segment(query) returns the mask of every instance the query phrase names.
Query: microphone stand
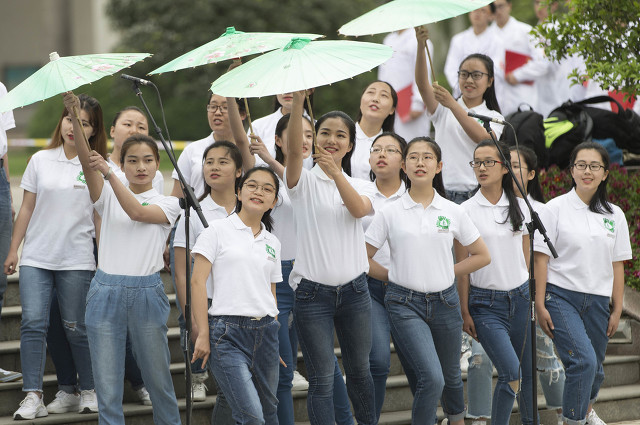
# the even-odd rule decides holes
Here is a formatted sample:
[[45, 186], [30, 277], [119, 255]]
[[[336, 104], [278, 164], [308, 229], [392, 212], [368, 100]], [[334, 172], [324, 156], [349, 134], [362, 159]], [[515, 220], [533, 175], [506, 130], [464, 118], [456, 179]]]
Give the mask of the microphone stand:
[[490, 121], [486, 120], [482, 120], [484, 127], [489, 134], [502, 160], [518, 189], [530, 212], [531, 218], [531, 222], [526, 224], [529, 233], [530, 241], [530, 264], [529, 269], [530, 313], [531, 311], [530, 322], [531, 353], [532, 361], [532, 389], [533, 423], [538, 425], [537, 384], [537, 364], [536, 331], [535, 296], [536, 292], [534, 268], [534, 235], [536, 230], [539, 231], [548, 247], [554, 258], [559, 257], [552, 243], [548, 237], [547, 232], [537, 213], [532, 207], [528, 199], [527, 194], [522, 185], [519, 179], [517, 179], [510, 162], [499, 147], [498, 142], [490, 127]]
[[186, 300], [183, 314], [185, 321], [185, 331], [183, 345], [184, 349], [186, 386], [186, 425], [190, 425], [192, 416], [192, 390], [191, 361], [190, 336], [192, 324], [191, 315], [191, 292], [190, 273], [191, 263], [189, 253], [189, 229], [190, 209], [193, 208], [198, 216], [204, 227], [208, 227], [208, 224], [203, 214], [199, 203], [191, 187], [187, 184], [171, 150], [163, 136], [161, 128], [158, 126], [143, 97], [137, 81], [133, 81], [132, 86], [135, 93], [139, 98], [171, 162], [178, 175], [182, 191], [184, 196], [180, 201], [180, 205], [185, 211], [185, 220], [186, 264]]

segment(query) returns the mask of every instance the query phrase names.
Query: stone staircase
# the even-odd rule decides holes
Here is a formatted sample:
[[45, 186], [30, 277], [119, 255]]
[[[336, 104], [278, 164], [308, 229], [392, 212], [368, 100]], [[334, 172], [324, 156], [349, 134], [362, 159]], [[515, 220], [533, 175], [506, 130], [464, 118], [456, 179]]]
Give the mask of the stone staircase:
[[[640, 313], [633, 304], [631, 316], [622, 321], [620, 329], [609, 345], [605, 366], [605, 380], [596, 409], [600, 417], [606, 422], [610, 423], [640, 419], [640, 324], [637, 320]], [[19, 344], [21, 307], [19, 301], [18, 278], [10, 277], [0, 324], [0, 367], [11, 370], [20, 370]], [[411, 412], [412, 396], [398, 359], [392, 348], [391, 372], [387, 384], [387, 391], [380, 424], [411, 424]], [[169, 275], [164, 274], [165, 287], [172, 305], [172, 311], [168, 322], [169, 330], [168, 336], [172, 362], [171, 369], [174, 385], [184, 422], [185, 402], [184, 365], [179, 342], [178, 315], [175, 305], [175, 296]], [[0, 425], [18, 423], [11, 418], [24, 396], [21, 390], [22, 381], [0, 384]], [[152, 424], [152, 407], [140, 405], [129, 385], [125, 383], [124, 408], [127, 424]], [[23, 424], [72, 424], [97, 425], [97, 414], [70, 414], [54, 414], [31, 421], [19, 421]], [[216, 394], [215, 385], [210, 378], [207, 384], [209, 396], [206, 401], [194, 404], [192, 419], [194, 425], [209, 424]], [[52, 362], [48, 357], [45, 370], [44, 385], [45, 403], [50, 403], [57, 390], [56, 377]], [[306, 391], [293, 393], [296, 423], [306, 424], [308, 420], [306, 409]], [[539, 387], [538, 400], [541, 424], [556, 425], [555, 412], [547, 409], [544, 398]], [[515, 409], [510, 421], [512, 425], [520, 424], [519, 412]], [[301, 354], [298, 354], [298, 367], [302, 374], [306, 374]], [[336, 354], [340, 360], [340, 349], [336, 346]], [[466, 374], [462, 375], [466, 386]], [[632, 296], [640, 297], [636, 292]]]

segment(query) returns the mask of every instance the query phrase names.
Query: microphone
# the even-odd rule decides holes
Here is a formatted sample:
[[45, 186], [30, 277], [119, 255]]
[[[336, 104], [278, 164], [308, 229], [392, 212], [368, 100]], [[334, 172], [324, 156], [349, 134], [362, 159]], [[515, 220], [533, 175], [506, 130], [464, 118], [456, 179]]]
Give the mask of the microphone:
[[154, 84], [153, 83], [147, 80], [125, 74], [121, 74], [120, 77], [123, 79], [131, 81], [138, 84], [147, 86], [151, 86]]
[[492, 122], [503, 125], [506, 125], [506, 121], [496, 118], [494, 118], [474, 113], [475, 112], [468, 112], [468, 116], [479, 119], [486, 122]]

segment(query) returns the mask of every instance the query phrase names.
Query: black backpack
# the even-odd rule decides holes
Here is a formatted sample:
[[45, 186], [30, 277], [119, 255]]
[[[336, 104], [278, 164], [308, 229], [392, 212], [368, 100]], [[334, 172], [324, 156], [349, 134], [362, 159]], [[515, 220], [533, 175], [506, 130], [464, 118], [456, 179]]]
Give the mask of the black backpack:
[[546, 168], [549, 161], [549, 154], [545, 142], [545, 132], [543, 124], [543, 116], [539, 113], [534, 111], [530, 106], [525, 104], [530, 110], [523, 110], [523, 105], [519, 106], [517, 111], [510, 114], [504, 119], [514, 127], [506, 125], [501, 136], [501, 140], [511, 147], [516, 145], [516, 135], [519, 146], [525, 146], [533, 150], [537, 156], [538, 166], [541, 168]]
[[555, 164], [561, 168], [569, 167], [570, 155], [575, 146], [583, 142], [592, 140], [593, 124], [593, 120], [580, 102], [567, 101], [557, 108], [552, 111], [544, 121], [545, 146], [549, 148], [549, 165]]
[[592, 135], [594, 139], [602, 139], [613, 138], [618, 148], [622, 149], [635, 154], [640, 154], [640, 116], [631, 109], [624, 109], [617, 100], [609, 96], [597, 96], [577, 103], [583, 105], [607, 102], [613, 102], [618, 106], [618, 111], [614, 112], [602, 109], [585, 106], [585, 110], [593, 120], [593, 131]]

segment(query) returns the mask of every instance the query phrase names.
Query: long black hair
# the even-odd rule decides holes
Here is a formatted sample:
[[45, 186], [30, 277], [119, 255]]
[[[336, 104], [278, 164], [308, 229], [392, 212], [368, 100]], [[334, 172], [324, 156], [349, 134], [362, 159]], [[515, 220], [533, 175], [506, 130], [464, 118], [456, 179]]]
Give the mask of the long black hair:
[[[289, 122], [290, 118], [290, 114], [286, 114], [281, 117], [276, 126], [275, 132], [275, 136], [276, 136], [282, 139], [284, 132], [288, 127]], [[275, 156], [275, 160], [283, 166], [285, 158], [281, 147], [276, 143], [275, 146], [276, 155]], [[311, 120], [307, 116], [303, 115], [303, 119], [307, 120], [308, 123], [313, 127]]]
[[[251, 177], [251, 175], [257, 172], [267, 172], [272, 177], [275, 189], [275, 199], [278, 200], [279, 188], [279, 181], [277, 176], [274, 171], [267, 167], [262, 166], [258, 166], [252, 168], [245, 173], [241, 178], [239, 183], [238, 190], [239, 191], [247, 180]], [[271, 232], [273, 227], [273, 219], [270, 214], [271, 214], [272, 208], [271, 208], [262, 215], [261, 221], [264, 225], [267, 231]], [[242, 210], [242, 202], [240, 201], [240, 197], [237, 198], [235, 212], [238, 213]]]
[[[509, 221], [514, 232], [520, 230], [524, 221], [524, 214], [520, 208], [518, 198], [516, 195], [513, 185], [513, 179], [509, 173], [505, 173], [502, 178], [502, 189], [506, 196], [509, 204], [507, 217], [506, 217], [504, 222], [499, 224], [503, 224]], [[499, 151], [498, 156], [501, 162], [506, 159], [505, 163], [500, 165], [506, 168], [509, 163], [510, 165], [510, 154], [509, 147], [505, 144], [501, 142], [498, 142]], [[485, 139], [478, 143], [474, 151], [474, 156], [477, 149], [483, 147], [491, 147], [495, 149], [496, 147], [492, 139]], [[504, 159], [500, 157], [500, 151], [504, 155]]]
[[[349, 132], [349, 142], [351, 146], [351, 150], [346, 153], [341, 162], [341, 166], [344, 172], [349, 176], [351, 176], [351, 158], [356, 146], [356, 129], [355, 122], [345, 113], [341, 111], [332, 111], [325, 114], [318, 119], [315, 125], [316, 135], [321, 127], [321, 125], [328, 119], [333, 118], [337, 118], [343, 121]], [[315, 152], [315, 143], [314, 145], [314, 154]]]
[[492, 59], [488, 56], [483, 54], [478, 53], [474, 53], [466, 57], [461, 63], [459, 69], [461, 69], [462, 65], [467, 61], [472, 59], [476, 59], [482, 62], [487, 70], [488, 78], [493, 80], [490, 86], [489, 85], [483, 94], [483, 99], [486, 103], [487, 108], [501, 113], [495, 90], [495, 80], [494, 63]]
[[[396, 90], [388, 82], [380, 80], [376, 80], [367, 85], [362, 93], [361, 98], [367, 90], [372, 84], [377, 83], [383, 83], [387, 85], [390, 89], [392, 99], [393, 103], [393, 108], [397, 108], [398, 100], [398, 96]], [[381, 128], [383, 132], [393, 132], [394, 130], [395, 119], [396, 113], [396, 109], [394, 109], [394, 112], [386, 117], [382, 124]], [[358, 114], [356, 118], [356, 122], [360, 122], [362, 118], [362, 112], [359, 108]]]
[[[401, 156], [407, 144], [406, 140], [402, 137], [396, 133], [392, 132], [383, 132], [374, 139], [372, 143], [372, 148], [378, 139], [387, 136], [393, 138], [396, 142], [398, 144]], [[403, 169], [401, 167], [399, 173], [400, 180], [406, 182], [406, 175]], [[376, 180], [376, 176], [372, 169], [369, 173], [370, 180], [373, 182]]]
[[[210, 150], [216, 148], [225, 148], [229, 156], [234, 163], [237, 170], [242, 170], [243, 164], [242, 156], [239, 149], [235, 144], [228, 141], [216, 141], [210, 145], [206, 148], [203, 154], [202, 159], [203, 165], [206, 160], [206, 158]], [[211, 187], [207, 184], [205, 178], [204, 192], [202, 196], [197, 201], [202, 201], [211, 194]], [[240, 186], [240, 181], [241, 177], [235, 178], [235, 192]]]
[[533, 150], [525, 146], [520, 146], [517, 148], [513, 145], [509, 150], [518, 154], [522, 165], [523, 160], [527, 169], [530, 171], [534, 171], [535, 174], [532, 180], [529, 181], [527, 185], [527, 193], [535, 200], [542, 203], [546, 203], [544, 197], [539, 179], [539, 172], [536, 153]]
[[[420, 136], [412, 139], [405, 147], [402, 154], [403, 161], [404, 161], [406, 165], [406, 160], [409, 150], [414, 143], [427, 143], [436, 155], [436, 160], [438, 163], [442, 161], [442, 152], [440, 147], [435, 140], [427, 136]], [[442, 176], [442, 171], [434, 175], [432, 186], [440, 196], [447, 199]], [[405, 182], [408, 190], [411, 186], [411, 180], [407, 177]]]
[[[602, 214], [607, 213], [613, 214], [613, 210], [609, 202], [607, 188], [608, 176], [602, 181], [601, 181], [594, 195], [589, 202], [589, 210], [593, 212]], [[607, 150], [601, 145], [595, 142], [583, 142], [576, 146], [573, 150], [570, 157], [570, 167], [574, 166], [577, 155], [581, 150], [590, 149], [597, 151], [601, 157], [604, 167], [605, 172], [609, 170], [610, 164], [610, 159]], [[572, 177], [572, 188], [576, 187], [575, 181]]]

